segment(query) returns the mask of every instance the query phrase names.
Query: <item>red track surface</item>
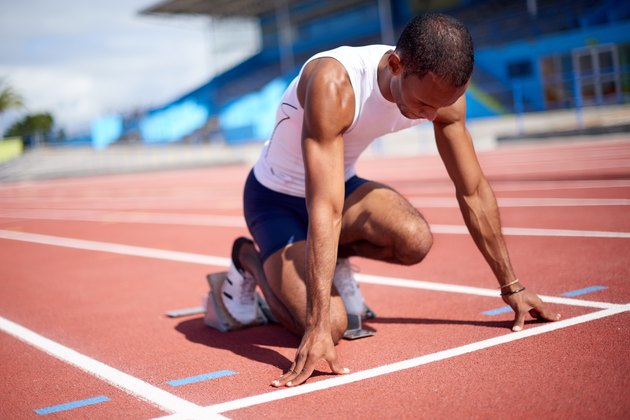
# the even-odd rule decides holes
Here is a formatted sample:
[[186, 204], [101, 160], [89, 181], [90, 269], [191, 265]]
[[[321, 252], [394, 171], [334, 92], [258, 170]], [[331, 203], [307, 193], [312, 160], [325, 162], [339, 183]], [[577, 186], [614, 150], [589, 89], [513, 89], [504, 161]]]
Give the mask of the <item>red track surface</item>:
[[[522, 333], [510, 333], [512, 312], [491, 316], [482, 312], [505, 306], [499, 298], [463, 288], [439, 291], [432, 286], [451, 285], [493, 289], [496, 281], [468, 235], [459, 233], [463, 225], [450, 184], [437, 156], [360, 161], [359, 171], [362, 176], [387, 182], [411, 199], [434, 227], [434, 249], [421, 265], [406, 268], [360, 259], [353, 261], [363, 275], [362, 291], [379, 317], [366, 324], [377, 333], [371, 338], [340, 343], [338, 352], [352, 373], [345, 377], [330, 376], [326, 364], [306, 385], [290, 390], [276, 390], [268, 384], [289, 367], [299, 341], [275, 324], [224, 334], [204, 326], [201, 315], [172, 319], [164, 315], [169, 310], [199, 306], [207, 288], [205, 274], [223, 269], [233, 238], [246, 233], [241, 217], [240, 193], [248, 167], [227, 167], [115, 176], [41, 181], [0, 185], [0, 362], [0, 419], [39, 418], [35, 410], [101, 396], [108, 401], [47, 415], [57, 418], [152, 418], [206, 406], [203, 416], [219, 413], [232, 419], [249, 418], [630, 418], [630, 364], [628, 360], [630, 308], [630, 139], [508, 147], [479, 155], [502, 206], [502, 219], [515, 270], [525, 284], [551, 300], [566, 292], [597, 286], [605, 288], [549, 304], [564, 316], [558, 325], [529, 322]], [[179, 386], [168, 385], [170, 381], [228, 369], [236, 374]], [[56, 343], [78, 352], [52, 356]], [[102, 373], [110, 367], [118, 371], [113, 377]], [[143, 382], [131, 384], [120, 379], [131, 377]], [[407, 279], [413, 283], [397, 283], [390, 278]], [[176, 251], [180, 254], [159, 254], [158, 250]]]

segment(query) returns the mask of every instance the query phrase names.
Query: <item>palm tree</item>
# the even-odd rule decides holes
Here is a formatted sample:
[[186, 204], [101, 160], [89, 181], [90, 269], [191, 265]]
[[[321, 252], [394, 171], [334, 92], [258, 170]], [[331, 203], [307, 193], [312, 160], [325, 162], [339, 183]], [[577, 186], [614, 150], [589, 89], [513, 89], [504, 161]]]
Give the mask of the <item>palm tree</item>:
[[0, 79], [0, 114], [10, 109], [18, 109], [23, 107], [24, 105], [22, 97], [18, 94], [2, 79]]

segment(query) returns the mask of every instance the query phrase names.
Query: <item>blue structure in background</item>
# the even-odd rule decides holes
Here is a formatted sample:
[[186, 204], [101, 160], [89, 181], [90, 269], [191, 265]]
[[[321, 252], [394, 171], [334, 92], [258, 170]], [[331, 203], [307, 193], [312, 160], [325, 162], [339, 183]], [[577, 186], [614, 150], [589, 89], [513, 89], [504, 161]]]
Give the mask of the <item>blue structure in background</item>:
[[99, 118], [93, 121], [91, 125], [91, 130], [92, 144], [95, 149], [103, 149], [114, 142], [119, 139], [123, 132], [123, 118], [118, 115], [112, 115]]
[[219, 112], [219, 122], [225, 139], [228, 143], [235, 144], [254, 139], [267, 139], [272, 132], [275, 121], [276, 106], [272, 104], [278, 104], [284, 91], [288, 85], [289, 80], [282, 78], [278, 78], [269, 83], [258, 92], [248, 94], [226, 106]]
[[476, 63], [471, 86], [467, 92], [468, 118], [474, 118], [564, 108], [578, 108], [584, 105], [627, 102], [630, 97], [630, 2], [623, 0], [592, 1], [588, 0], [505, 1], [499, 0], [452, 0], [432, 1], [430, 8], [421, 0], [286, 0], [284, 9], [272, 7], [284, 2], [260, 2], [261, 11], [235, 11], [234, 4], [210, 1], [188, 5], [185, 0], [170, 0], [156, 5], [151, 12], [221, 15], [224, 7], [231, 7], [229, 13], [256, 16], [261, 25], [262, 47], [260, 52], [169, 104], [131, 117], [103, 117], [93, 124], [92, 136], [94, 147], [104, 147], [119, 138], [137, 138], [148, 143], [164, 143], [180, 141], [209, 141], [219, 138], [230, 144], [265, 140], [272, 131], [276, 106], [284, 89], [306, 59], [316, 52], [343, 45], [395, 42], [391, 37], [396, 36], [413, 15], [426, 11], [439, 11], [457, 17], [469, 27], [476, 46]]
[[192, 132], [199, 129], [204, 126], [210, 115], [207, 107], [190, 99], [167, 106], [160, 110], [149, 112], [139, 123], [139, 129], [142, 140], [148, 143], [160, 143], [177, 141]]
[[[547, 109], [544, 89], [540, 88], [546, 76], [541, 58], [565, 55], [570, 56], [575, 49], [591, 46], [598, 46], [610, 44], [630, 44], [630, 20], [613, 26], [594, 27], [588, 30], [578, 29], [555, 35], [550, 35], [534, 40], [520, 40], [497, 47], [487, 47], [477, 49], [475, 56], [477, 66], [481, 68], [493, 77], [501, 88], [507, 91], [517, 89], [521, 95], [529, 111], [542, 111]], [[567, 82], [572, 81], [575, 72], [564, 72], [559, 75]], [[524, 69], [518, 74], [514, 75], [514, 66], [520, 66]], [[629, 72], [626, 66], [625, 73]]]

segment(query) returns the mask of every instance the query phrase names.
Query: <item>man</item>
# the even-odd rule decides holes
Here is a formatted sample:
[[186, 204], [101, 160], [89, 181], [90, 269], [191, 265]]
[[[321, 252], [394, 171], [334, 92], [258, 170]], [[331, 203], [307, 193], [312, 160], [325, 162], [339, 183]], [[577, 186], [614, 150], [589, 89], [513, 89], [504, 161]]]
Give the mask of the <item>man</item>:
[[560, 315], [546, 309], [539, 297], [524, 287], [513, 271], [502, 234], [495, 196], [479, 165], [465, 121], [465, 93], [473, 68], [473, 49], [470, 34], [459, 21], [439, 13], [415, 17], [404, 30], [395, 48], [381, 45], [354, 48], [344, 47], [318, 54], [308, 61], [286, 91], [278, 109], [276, 126], [246, 182], [244, 196], [245, 219], [260, 252], [251, 241], [241, 238], [235, 242], [228, 280], [221, 285], [221, 303], [238, 326], [256, 323], [257, 311], [253, 291], [257, 282], [260, 286], [273, 314], [282, 325], [303, 338], [290, 371], [271, 383], [275, 386], [293, 386], [303, 383], [312, 373], [318, 360], [325, 359], [334, 373], [348, 373], [336, 356], [335, 345], [342, 337], [347, 325], [346, 313], [370, 316], [354, 280], [346, 258], [358, 256], [407, 265], [419, 263], [432, 247], [432, 236], [428, 225], [419, 212], [401, 195], [387, 186], [357, 177], [353, 166], [361, 153], [375, 138], [430, 120], [433, 124], [439, 153], [454, 184], [461, 211], [472, 237], [496, 276], [503, 299], [515, 312], [514, 331], [522, 330], [526, 313], [543, 320], [558, 320]]

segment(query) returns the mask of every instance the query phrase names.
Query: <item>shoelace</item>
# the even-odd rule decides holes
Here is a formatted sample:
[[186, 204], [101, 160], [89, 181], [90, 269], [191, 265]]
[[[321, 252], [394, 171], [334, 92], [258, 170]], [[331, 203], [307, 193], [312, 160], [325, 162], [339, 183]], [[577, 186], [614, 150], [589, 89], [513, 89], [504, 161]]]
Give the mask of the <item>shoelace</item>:
[[255, 294], [256, 284], [253, 278], [248, 273], [244, 272], [240, 274], [243, 276], [243, 281], [241, 285], [240, 298], [240, 303], [246, 305], [250, 305], [254, 302], [255, 298]]

